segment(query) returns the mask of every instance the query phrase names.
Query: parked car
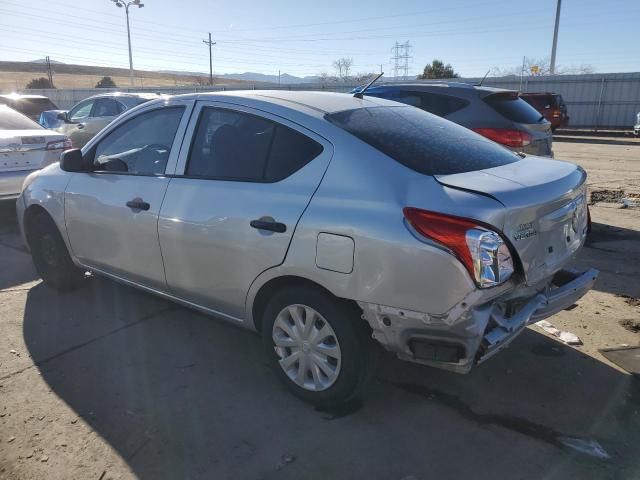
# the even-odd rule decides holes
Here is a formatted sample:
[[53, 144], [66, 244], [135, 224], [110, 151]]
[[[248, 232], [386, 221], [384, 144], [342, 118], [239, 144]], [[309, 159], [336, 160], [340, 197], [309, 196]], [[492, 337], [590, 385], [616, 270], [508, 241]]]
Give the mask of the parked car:
[[181, 95], [147, 103], [123, 114], [81, 149], [67, 150], [58, 164], [27, 177], [17, 209], [20, 227], [37, 269], [47, 286], [68, 290], [84, 280], [87, 269], [262, 333], [265, 349], [279, 376], [297, 396], [320, 405], [341, 403], [356, 396], [374, 367], [376, 349], [372, 338], [403, 359], [464, 373], [508, 344], [530, 323], [570, 307], [592, 287], [598, 271], [577, 272], [565, 269], [585, 240], [587, 224], [585, 171], [571, 163], [518, 155], [467, 129], [415, 108], [382, 99], [323, 92], [254, 91]]
[[519, 94], [521, 98], [532, 106], [548, 120], [551, 124], [552, 131], [568, 125], [569, 119], [567, 107], [561, 95], [552, 93], [540, 93], [527, 92]]
[[[374, 85], [367, 90], [366, 95], [393, 100], [413, 106], [442, 117], [468, 128], [514, 151], [541, 156], [553, 156], [550, 124], [533, 108], [518, 97], [518, 92], [514, 91], [454, 82], [418, 82], [405, 84], [395, 83]], [[357, 88], [352, 93], [358, 92]]]
[[63, 149], [70, 148], [71, 144], [65, 136], [55, 132], [48, 131], [24, 115], [5, 105], [0, 105], [0, 200], [14, 199], [19, 195], [23, 181], [28, 174], [47, 165], [58, 161]]
[[56, 109], [58, 108], [48, 97], [39, 95], [28, 95], [14, 93], [10, 94], [0, 95], [0, 104], [6, 105], [23, 114], [35, 121], [38, 121], [41, 113], [46, 110]]
[[[103, 128], [123, 112], [147, 101], [158, 98], [159, 94], [149, 93], [128, 93], [112, 92], [93, 96], [79, 102], [67, 112], [65, 111], [55, 113], [59, 123], [51, 127], [55, 130], [69, 137], [75, 147], [81, 148]], [[52, 125], [51, 112], [43, 112], [40, 118], [40, 123], [44, 125]]]
[[636, 123], [634, 127], [634, 135], [636, 136], [640, 135], [640, 113], [639, 111], [636, 115]]

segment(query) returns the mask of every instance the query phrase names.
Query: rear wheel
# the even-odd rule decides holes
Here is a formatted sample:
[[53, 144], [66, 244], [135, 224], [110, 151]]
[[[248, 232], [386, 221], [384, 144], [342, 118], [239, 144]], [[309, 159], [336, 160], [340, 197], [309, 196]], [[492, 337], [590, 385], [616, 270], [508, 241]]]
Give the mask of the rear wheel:
[[278, 375], [290, 391], [304, 400], [320, 406], [333, 406], [345, 403], [357, 397], [361, 392], [372, 372], [376, 359], [374, 343], [360, 319], [356, 309], [327, 293], [309, 287], [292, 287], [276, 293], [265, 309], [262, 327], [262, 337], [266, 352]]
[[69, 290], [75, 288], [82, 279], [84, 272], [75, 266], [70, 256], [63, 239], [55, 223], [50, 216], [44, 213], [38, 213], [28, 221], [28, 231], [27, 238], [36, 270], [46, 285], [59, 290]]

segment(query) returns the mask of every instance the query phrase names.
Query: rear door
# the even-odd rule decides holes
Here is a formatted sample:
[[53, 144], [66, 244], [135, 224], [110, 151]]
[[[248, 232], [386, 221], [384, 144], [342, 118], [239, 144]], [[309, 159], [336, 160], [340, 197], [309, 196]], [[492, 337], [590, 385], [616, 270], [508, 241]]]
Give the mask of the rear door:
[[234, 318], [243, 317], [246, 294], [251, 284], [260, 273], [283, 262], [297, 223], [319, 184], [332, 156], [331, 144], [312, 132], [282, 118], [249, 108], [213, 102], [198, 102], [187, 135], [192, 138], [190, 148], [183, 148], [177, 170], [169, 185], [160, 215], [158, 230], [168, 285], [172, 293], [180, 298]]

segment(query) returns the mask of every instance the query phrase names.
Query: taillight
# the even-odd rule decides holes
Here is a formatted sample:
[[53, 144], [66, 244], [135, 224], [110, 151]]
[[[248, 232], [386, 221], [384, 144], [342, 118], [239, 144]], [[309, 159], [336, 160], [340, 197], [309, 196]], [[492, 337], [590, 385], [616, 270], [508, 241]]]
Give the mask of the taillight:
[[486, 128], [474, 128], [473, 131], [488, 138], [493, 141], [509, 147], [521, 147], [529, 145], [533, 137], [529, 134], [518, 130], [508, 129]]
[[62, 139], [64, 140], [59, 140], [48, 142], [46, 145], [46, 149], [49, 150], [63, 150], [72, 148], [72, 143], [71, 139], [67, 138]]
[[484, 224], [470, 219], [438, 213], [410, 207], [405, 207], [402, 212], [410, 225], [420, 234], [448, 248], [462, 263], [480, 288], [485, 288], [498, 285], [508, 280], [514, 271], [513, 261], [507, 245], [499, 233], [489, 229]]
[[559, 118], [561, 115], [561, 111], [558, 109], [554, 109], [552, 113], [552, 116], [555, 118]]

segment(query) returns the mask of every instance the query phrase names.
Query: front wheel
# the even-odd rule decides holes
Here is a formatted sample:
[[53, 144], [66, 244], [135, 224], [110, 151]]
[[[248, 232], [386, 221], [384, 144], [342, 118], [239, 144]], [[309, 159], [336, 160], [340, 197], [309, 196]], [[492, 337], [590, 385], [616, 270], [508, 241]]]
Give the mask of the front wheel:
[[70, 290], [77, 286], [83, 277], [84, 272], [76, 267], [71, 258], [61, 235], [54, 221], [46, 213], [38, 213], [29, 220], [27, 238], [36, 270], [46, 285], [59, 290]]
[[374, 343], [359, 316], [356, 308], [322, 291], [305, 287], [293, 287], [276, 293], [265, 310], [262, 327], [262, 337], [266, 352], [278, 375], [291, 392], [306, 401], [324, 407], [339, 405], [356, 398], [361, 392], [372, 372], [376, 359]]

